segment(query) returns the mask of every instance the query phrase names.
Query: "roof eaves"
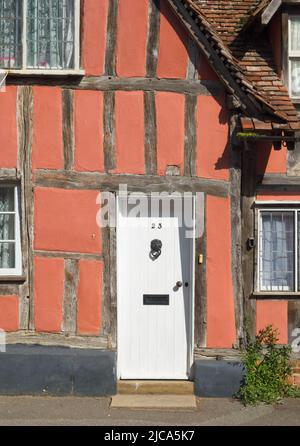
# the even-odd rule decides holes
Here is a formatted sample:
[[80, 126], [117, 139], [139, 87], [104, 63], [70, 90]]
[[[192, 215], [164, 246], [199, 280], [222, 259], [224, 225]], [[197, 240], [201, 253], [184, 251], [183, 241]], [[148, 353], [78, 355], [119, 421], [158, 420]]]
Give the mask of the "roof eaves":
[[262, 12], [261, 17], [261, 22], [264, 26], [268, 25], [270, 21], [274, 15], [278, 10], [282, 4], [282, 0], [271, 0], [271, 2], [266, 6]]
[[275, 109], [256, 89], [247, 78], [230, 50], [220, 37], [206, 18], [199, 7], [191, 0], [167, 0], [182, 22], [207, 56], [210, 63], [228, 90], [241, 102], [241, 106], [255, 117], [263, 119], [262, 114], [267, 113], [273, 116], [273, 118], [283, 121], [288, 121], [288, 117], [283, 113]]
[[[194, 39], [207, 56], [210, 63], [231, 94], [240, 99], [244, 108], [248, 108], [254, 114], [260, 114], [262, 111], [260, 105], [250, 100], [241, 87], [241, 80], [243, 77], [241, 70], [228, 47], [223, 42], [197, 6], [190, 0], [167, 0], [170, 5]], [[232, 73], [240, 72], [240, 79], [236, 80]]]

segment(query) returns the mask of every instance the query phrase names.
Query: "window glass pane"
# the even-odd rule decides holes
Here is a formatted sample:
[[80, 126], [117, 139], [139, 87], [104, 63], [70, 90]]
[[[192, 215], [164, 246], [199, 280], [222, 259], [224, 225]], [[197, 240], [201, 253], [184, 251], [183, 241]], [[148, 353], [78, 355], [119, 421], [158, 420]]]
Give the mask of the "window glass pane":
[[16, 263], [15, 258], [15, 243], [0, 243], [0, 268], [10, 269], [15, 268]]
[[7, 214], [0, 214], [0, 240], [2, 241], [15, 240], [15, 215]]
[[74, 21], [75, 15], [75, 4], [74, 0], [28, 0], [27, 22], [28, 68], [51, 69], [70, 69], [74, 68], [74, 52], [75, 38], [74, 33], [75, 25]]
[[291, 92], [292, 96], [300, 96], [300, 59], [292, 59], [290, 60], [291, 68]]
[[294, 212], [279, 212], [261, 212], [260, 257], [260, 286], [262, 291], [294, 291]]
[[14, 210], [14, 188], [8, 187], [3, 187], [1, 188], [0, 189], [0, 212], [13, 212]]
[[22, 0], [0, 0], [0, 68], [21, 68], [22, 62]]
[[290, 20], [290, 37], [291, 41], [290, 43], [290, 47], [292, 51], [299, 51], [300, 49], [300, 19], [297, 17], [292, 17]]

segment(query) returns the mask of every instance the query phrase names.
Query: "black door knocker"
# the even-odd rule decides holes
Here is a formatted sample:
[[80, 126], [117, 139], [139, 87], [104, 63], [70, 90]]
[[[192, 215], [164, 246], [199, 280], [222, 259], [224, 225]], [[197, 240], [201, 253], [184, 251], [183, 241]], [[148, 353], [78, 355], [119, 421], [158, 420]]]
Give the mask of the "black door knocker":
[[161, 254], [162, 247], [162, 243], [160, 240], [156, 239], [151, 241], [151, 248], [150, 257], [152, 260], [156, 260]]

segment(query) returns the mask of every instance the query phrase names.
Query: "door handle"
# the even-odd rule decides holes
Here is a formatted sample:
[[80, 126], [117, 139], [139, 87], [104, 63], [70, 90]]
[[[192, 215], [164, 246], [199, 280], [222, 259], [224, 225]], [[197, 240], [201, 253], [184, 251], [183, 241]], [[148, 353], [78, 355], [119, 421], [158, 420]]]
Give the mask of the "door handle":
[[181, 281], [177, 281], [176, 283], [176, 287], [179, 288], [180, 288], [184, 285], [183, 284]]

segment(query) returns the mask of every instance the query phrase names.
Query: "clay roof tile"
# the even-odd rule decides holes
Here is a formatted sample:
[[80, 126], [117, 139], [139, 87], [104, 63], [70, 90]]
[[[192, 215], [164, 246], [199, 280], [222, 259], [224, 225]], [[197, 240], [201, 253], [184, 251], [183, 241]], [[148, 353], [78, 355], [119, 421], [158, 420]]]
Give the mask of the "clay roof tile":
[[253, 33], [245, 32], [250, 22], [260, 15], [272, 0], [178, 0], [196, 16], [198, 25], [207, 38], [222, 57], [227, 68], [251, 101], [258, 103], [265, 111], [267, 121], [276, 118], [285, 122], [291, 129], [297, 128], [299, 121], [297, 112], [286, 87], [277, 72], [271, 47], [266, 36], [253, 36]]

